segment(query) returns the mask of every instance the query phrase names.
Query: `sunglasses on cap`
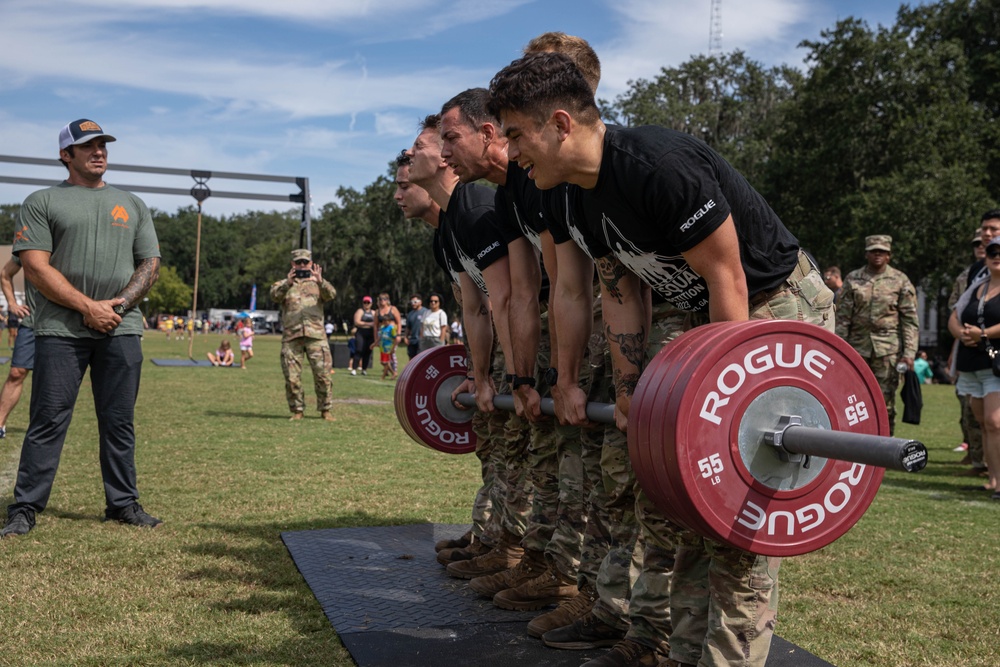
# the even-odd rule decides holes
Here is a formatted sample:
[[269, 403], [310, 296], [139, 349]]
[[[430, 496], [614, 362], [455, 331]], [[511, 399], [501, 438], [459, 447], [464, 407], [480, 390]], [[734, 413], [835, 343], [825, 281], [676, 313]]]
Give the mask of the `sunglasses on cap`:
[[993, 258], [1000, 257], [1000, 245], [993, 244], [987, 247], [986, 252], [986, 257]]

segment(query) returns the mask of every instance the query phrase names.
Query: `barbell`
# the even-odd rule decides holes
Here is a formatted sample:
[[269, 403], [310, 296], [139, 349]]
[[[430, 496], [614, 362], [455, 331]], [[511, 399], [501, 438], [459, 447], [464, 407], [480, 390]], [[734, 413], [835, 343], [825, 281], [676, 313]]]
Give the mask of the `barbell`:
[[[864, 360], [839, 337], [815, 325], [783, 320], [713, 323], [690, 330], [662, 348], [643, 372], [631, 402], [628, 436], [629, 455], [638, 483], [665, 516], [710, 539], [756, 553], [779, 556], [797, 555], [819, 549], [843, 535], [859, 520], [875, 498], [886, 468], [914, 472], [926, 465], [926, 448], [918, 441], [887, 437], [889, 421], [879, 385]], [[465, 351], [461, 346], [443, 346], [421, 353], [405, 366], [395, 389], [395, 409], [401, 425], [415, 441], [438, 451], [457, 454], [475, 450], [471, 421], [474, 411], [455, 407], [450, 394], [466, 377]], [[614, 405], [589, 403], [587, 417], [595, 422], [614, 423]], [[513, 410], [513, 397], [499, 394], [493, 402], [498, 409]], [[459, 403], [474, 408], [472, 394], [458, 394]], [[542, 413], [553, 415], [552, 399], [542, 399]]]

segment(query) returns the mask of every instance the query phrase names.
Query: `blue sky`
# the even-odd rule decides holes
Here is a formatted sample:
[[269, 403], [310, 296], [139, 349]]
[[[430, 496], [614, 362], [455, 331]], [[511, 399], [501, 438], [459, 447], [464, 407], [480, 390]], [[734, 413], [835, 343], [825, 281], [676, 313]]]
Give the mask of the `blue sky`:
[[[628, 80], [653, 77], [662, 66], [675, 66], [708, 49], [711, 0], [283, 0], [0, 0], [0, 124], [6, 131], [2, 155], [56, 158], [58, 129], [75, 118], [90, 117], [119, 139], [111, 146], [108, 182], [190, 188], [187, 177], [151, 176], [114, 171], [114, 163], [162, 167], [309, 177], [314, 211], [335, 199], [338, 186], [361, 188], [375, 180], [398, 151], [412, 143], [418, 120], [463, 88], [486, 85], [493, 74], [516, 57], [527, 40], [544, 31], [559, 30], [587, 38], [602, 60], [603, 76], [599, 96], [610, 100], [627, 88]], [[722, 0], [723, 51], [741, 49], [762, 63], [802, 65], [804, 53], [797, 45], [852, 15], [874, 26], [893, 24], [899, 0]], [[293, 204], [214, 198], [204, 204], [205, 213], [224, 215], [247, 210], [285, 210]], [[298, 190], [292, 185], [213, 179], [208, 184], [216, 190], [289, 194]], [[0, 175], [62, 179], [62, 170], [0, 162]], [[194, 201], [177, 196], [142, 194], [149, 205], [171, 212]], [[0, 203], [18, 203], [36, 187], [0, 184]]]

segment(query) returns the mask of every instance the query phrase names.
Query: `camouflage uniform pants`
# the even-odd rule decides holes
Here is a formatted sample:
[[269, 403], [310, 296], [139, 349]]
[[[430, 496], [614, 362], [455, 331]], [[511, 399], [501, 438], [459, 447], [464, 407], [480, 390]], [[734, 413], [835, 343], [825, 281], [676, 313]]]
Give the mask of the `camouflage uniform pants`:
[[[622, 630], [627, 629], [629, 602], [633, 582], [638, 571], [632, 564], [639, 529], [634, 512], [634, 476], [628, 454], [627, 439], [612, 423], [584, 432], [583, 451], [585, 474], [589, 486], [587, 531], [584, 538], [579, 579], [580, 585], [589, 584], [597, 590], [597, 599], [592, 613], [604, 623]], [[614, 403], [610, 357], [604, 332], [600, 295], [595, 300], [593, 331], [589, 348], [592, 378], [588, 401], [601, 403]]]
[[[581, 430], [581, 458], [583, 477], [583, 491], [587, 517], [578, 572], [578, 587], [588, 586], [596, 591], [602, 563], [612, 545], [612, 533], [615, 527], [609, 514], [609, 498], [605, 488], [601, 463], [604, 446], [606, 431], [616, 431], [613, 425], [603, 424]], [[580, 368], [580, 386], [587, 394], [588, 402], [610, 403], [610, 375], [605, 373], [607, 348], [603, 327], [603, 322], [599, 288], [595, 288], [594, 319], [585, 362], [586, 368]]]
[[973, 467], [982, 469], [986, 467], [983, 456], [983, 443], [982, 430], [972, 411], [970, 397], [966, 395], [957, 395], [961, 406], [961, 412], [960, 423], [964, 440], [968, 446], [968, 454]]
[[[706, 666], [723, 664], [763, 667], [767, 659], [777, 615], [779, 558], [757, 555], [716, 543], [664, 519], [641, 491], [637, 498], [636, 512], [642, 526], [645, 543], [644, 559], [653, 551], [654, 559], [660, 550], [674, 549], [673, 573], [670, 585], [670, 621], [674, 629], [669, 636], [670, 657], [680, 662]], [[833, 294], [825, 286], [819, 273], [800, 252], [799, 263], [783, 287], [767, 295], [765, 299], [751, 304], [750, 319], [788, 319], [809, 322], [834, 331]], [[640, 583], [649, 564], [644, 560], [642, 573], [634, 588], [631, 613], [633, 625], [628, 634], [662, 650], [665, 644], [663, 635], [645, 636], [656, 623], [637, 622], [636, 598], [644, 589]]]
[[[583, 464], [581, 454], [581, 428], [558, 425], [554, 419], [548, 419], [531, 425], [531, 437], [528, 456], [528, 465], [533, 493], [532, 512], [522, 545], [525, 549], [544, 552], [550, 565], [568, 578], [576, 578], [587, 517], [585, 507]], [[541, 370], [549, 366], [551, 358], [548, 312], [542, 312], [537, 368]], [[588, 381], [590, 361], [586, 354], [581, 367], [582, 381]], [[549, 397], [550, 389], [541, 381], [536, 386], [543, 397]]]
[[329, 345], [326, 340], [300, 337], [289, 341], [283, 341], [281, 349], [281, 366], [285, 378], [286, 398], [291, 412], [300, 413], [305, 411], [304, 391], [302, 384], [303, 356], [307, 359], [312, 370], [317, 401], [317, 410], [322, 411], [332, 411], [332, 400], [330, 372], [332, 365], [332, 357]]
[[480, 462], [482, 485], [477, 491], [472, 508], [472, 533], [478, 539], [488, 545], [494, 544], [499, 536], [498, 524], [500, 519], [494, 511], [492, 497], [493, 489], [497, 483], [497, 478], [493, 453], [495, 442], [490, 436], [488, 416], [477, 411], [470, 422], [477, 439], [475, 453]]
[[[634, 500], [634, 518], [639, 530], [636, 546], [637, 553], [641, 555], [641, 567], [632, 587], [628, 610], [630, 627], [627, 636], [656, 649], [664, 657], [671, 651], [668, 640], [673, 632], [671, 594], [677, 536], [682, 529], [665, 518], [644, 493], [631, 473], [629, 479]], [[654, 306], [650, 339], [651, 343], [647, 350], [647, 363], [668, 343], [688, 329], [708, 321], [705, 317], [681, 311], [668, 305]], [[621, 433], [622, 446], [627, 456], [627, 437]]]
[[[486, 415], [489, 438], [493, 443], [491, 458], [495, 476], [491, 497], [494, 512], [499, 514], [496, 521], [501, 529], [522, 538], [526, 532], [531, 506], [531, 488], [528, 480], [527, 469], [528, 447], [530, 434], [528, 423], [513, 413], [495, 411]], [[497, 343], [493, 353], [494, 383], [499, 393], [510, 393], [510, 387], [504, 380], [505, 360]]]
[[896, 399], [901, 375], [895, 368], [899, 356], [898, 352], [890, 355], [873, 357], [866, 360], [881, 388], [889, 418], [890, 436], [894, 433], [896, 410]]

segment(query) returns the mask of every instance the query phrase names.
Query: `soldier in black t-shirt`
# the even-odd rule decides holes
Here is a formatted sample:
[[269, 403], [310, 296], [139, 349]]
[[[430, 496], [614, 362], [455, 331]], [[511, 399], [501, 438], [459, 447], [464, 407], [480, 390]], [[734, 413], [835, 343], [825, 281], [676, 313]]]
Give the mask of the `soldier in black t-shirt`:
[[[492, 301], [502, 302], [509, 298], [507, 256], [507, 247], [497, 229], [493, 205], [494, 191], [486, 186], [459, 183], [455, 171], [442, 160], [438, 115], [432, 115], [423, 120], [421, 132], [407, 153], [411, 160], [410, 181], [424, 188], [441, 209], [440, 224], [443, 249], [457, 271], [462, 289], [463, 324], [470, 363], [470, 377], [452, 392], [473, 392], [480, 407], [477, 417], [487, 416], [491, 435], [491, 464], [497, 473], [493, 506], [501, 531], [492, 549], [471, 559], [447, 564], [449, 574], [461, 578], [490, 575], [512, 568], [519, 562], [522, 551], [519, 544], [524, 533], [530, 502], [524, 483], [523, 449], [527, 431], [518, 423], [507, 423], [509, 416], [493, 408], [493, 397], [507, 367], [499, 347], [495, 345], [490, 311]], [[507, 330], [497, 323], [497, 339], [510, 345]]]
[[[542, 274], [534, 248], [517, 221], [537, 215], [538, 206], [527, 199], [535, 189], [524, 177], [518, 182], [514, 173], [507, 172], [506, 143], [498, 134], [497, 121], [486, 111], [487, 91], [481, 88], [464, 91], [444, 104], [441, 113], [442, 155], [464, 183], [483, 178], [496, 184], [497, 220], [507, 254], [508, 275], [497, 275], [498, 281], [487, 280], [497, 329], [509, 331], [509, 345], [500, 334], [512, 389], [519, 411], [532, 421], [529, 464], [533, 495], [531, 519], [521, 543], [525, 554], [519, 566], [504, 574], [476, 579], [471, 586], [480, 594], [492, 596], [495, 605], [508, 609], [529, 610], [575, 598], [578, 594], [577, 576], [584, 512], [580, 474], [572, 474], [575, 493], [561, 493], [560, 436], [552, 420], [539, 420], [539, 359], [548, 360], [547, 344], [539, 355], [542, 326], [539, 301]], [[579, 435], [570, 442], [579, 462]], [[493, 299], [495, 293], [503, 294], [504, 299]], [[510, 297], [517, 290], [519, 298]]]
[[[491, 456], [497, 436], [491, 430], [488, 415], [478, 412], [472, 418], [471, 425], [477, 437], [476, 453], [481, 462], [482, 484], [477, 491], [472, 509], [472, 526], [467, 533], [456, 539], [441, 540], [435, 546], [438, 561], [446, 566], [455, 561], [467, 560], [489, 552], [493, 547], [501, 531], [497, 512], [492, 508], [496, 482], [496, 473]], [[404, 153], [397, 157], [396, 189], [394, 199], [407, 217], [423, 219], [434, 231], [432, 249], [436, 262], [450, 278], [454, 295], [459, 304], [463, 303], [460, 281], [462, 268], [457, 258], [446, 248], [453, 245], [448, 229], [441, 229], [441, 208], [424, 189], [410, 182], [410, 158]]]
[[[646, 361], [661, 348], [672, 333], [650, 324], [651, 308], [644, 287], [679, 309], [706, 314], [711, 321], [736, 321], [757, 318], [800, 319], [833, 328], [833, 296], [794, 239], [760, 195], [724, 159], [699, 141], [665, 128], [613, 128], [603, 124], [590, 88], [572, 62], [560, 54], [537, 54], [516, 61], [496, 75], [491, 84], [491, 108], [500, 118], [511, 156], [543, 190], [568, 182], [566, 216], [598, 263], [607, 333], [615, 370], [617, 423], [625, 431], [631, 397]], [[636, 504], [647, 549], [677, 550], [671, 601], [673, 632], [669, 638], [670, 658], [681, 663], [765, 665], [778, 604], [773, 592], [780, 559], [752, 555], [705, 539], [664, 519], [642, 492]], [[626, 639], [662, 651], [665, 638], [635, 616]], [[639, 651], [623, 651], [620, 661], [608, 664], [640, 664]]]

